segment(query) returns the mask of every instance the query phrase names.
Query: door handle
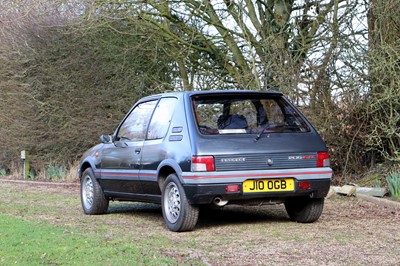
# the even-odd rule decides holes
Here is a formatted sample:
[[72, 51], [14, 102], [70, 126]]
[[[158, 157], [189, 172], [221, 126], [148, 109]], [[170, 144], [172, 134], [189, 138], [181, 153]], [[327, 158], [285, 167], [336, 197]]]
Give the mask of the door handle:
[[135, 151], [136, 154], [140, 154], [141, 150], [141, 148], [136, 148]]

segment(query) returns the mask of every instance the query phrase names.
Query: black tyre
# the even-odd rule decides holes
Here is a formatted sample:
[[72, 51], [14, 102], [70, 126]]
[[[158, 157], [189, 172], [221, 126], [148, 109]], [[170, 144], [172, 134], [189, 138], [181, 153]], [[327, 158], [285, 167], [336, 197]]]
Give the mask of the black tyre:
[[172, 231], [176, 232], [189, 231], [193, 229], [197, 223], [198, 218], [199, 214], [199, 210], [198, 206], [192, 205], [189, 204], [182, 186], [176, 174], [170, 174], [167, 178], [164, 184], [162, 191], [162, 211], [165, 222], [167, 227]]
[[303, 197], [301, 198], [291, 198], [286, 200], [285, 205], [286, 210], [291, 220], [302, 223], [311, 223], [319, 219], [322, 213], [324, 204], [324, 198], [313, 198]]
[[107, 212], [109, 204], [109, 200], [105, 196], [103, 191], [95, 177], [93, 172], [91, 168], [87, 168], [83, 173], [81, 180], [81, 187], [80, 191], [81, 201], [82, 207], [85, 214], [94, 215], [103, 214]]

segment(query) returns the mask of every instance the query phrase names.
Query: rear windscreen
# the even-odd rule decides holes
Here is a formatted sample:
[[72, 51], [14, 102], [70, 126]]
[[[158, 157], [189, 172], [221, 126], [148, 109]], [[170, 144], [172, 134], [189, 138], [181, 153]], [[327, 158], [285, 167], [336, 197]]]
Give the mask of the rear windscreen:
[[192, 98], [192, 104], [198, 127], [201, 133], [206, 135], [229, 134], [259, 134], [263, 132], [307, 132], [310, 130], [304, 120], [299, 116], [298, 111], [289, 105], [284, 98], [276, 96], [272, 97], [245, 97], [221, 96], [212, 98], [208, 97], [197, 96]]

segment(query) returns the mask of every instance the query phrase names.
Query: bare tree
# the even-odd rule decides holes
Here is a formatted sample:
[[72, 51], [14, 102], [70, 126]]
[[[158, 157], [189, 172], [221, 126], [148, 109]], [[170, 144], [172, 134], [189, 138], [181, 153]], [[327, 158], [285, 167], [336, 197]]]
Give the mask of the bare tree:
[[[323, 58], [327, 52], [326, 61], [331, 60], [329, 49], [324, 51], [325, 46], [337, 38], [334, 28], [344, 16], [339, 17], [338, 13], [344, 13], [349, 6], [345, 0], [310, 1], [278, 0], [256, 1], [245, 0], [235, 1], [222, 0], [218, 1], [204, 1], [187, 0], [183, 1], [117, 1], [118, 5], [110, 1], [103, 1], [93, 4], [91, 13], [101, 14], [106, 10], [113, 13], [115, 17], [127, 19], [138, 19], [146, 20], [152, 25], [152, 29], [169, 41], [176, 49], [176, 57], [185, 89], [205, 88], [197, 83], [199, 75], [206, 74], [212, 70], [221, 80], [220, 87], [225, 87], [232, 81], [241, 88], [260, 89], [266, 89], [270, 88], [289, 91], [296, 91], [300, 81], [300, 77], [305, 70], [305, 61], [317, 53]], [[331, 50], [335, 50], [335, 44], [333, 44]]]
[[400, 162], [400, 81], [399, 77], [400, 73], [400, 45], [399, 41], [400, 31], [400, 2], [395, 0], [371, 0], [369, 4], [369, 15], [368, 19], [369, 27], [369, 65], [371, 88], [368, 97], [369, 104], [366, 109], [368, 116], [368, 122], [371, 129], [367, 139], [367, 143], [370, 148], [379, 151], [381, 156], [392, 161]]

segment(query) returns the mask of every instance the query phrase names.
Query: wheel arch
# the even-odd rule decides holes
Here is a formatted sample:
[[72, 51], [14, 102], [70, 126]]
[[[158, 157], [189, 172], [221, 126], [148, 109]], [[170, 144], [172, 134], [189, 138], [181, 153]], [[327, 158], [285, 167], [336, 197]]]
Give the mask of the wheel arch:
[[176, 161], [170, 159], [163, 161], [159, 166], [157, 170], [158, 175], [157, 179], [160, 190], [162, 190], [165, 181], [167, 177], [171, 174], [175, 173], [182, 184], [183, 182], [182, 175], [182, 171], [180, 167]]
[[78, 176], [81, 181], [83, 173], [86, 169], [91, 168], [92, 168], [93, 171], [95, 176], [96, 176], [95, 169], [94, 165], [92, 164], [88, 161], [83, 161], [85, 162], [82, 162], [78, 171]]

